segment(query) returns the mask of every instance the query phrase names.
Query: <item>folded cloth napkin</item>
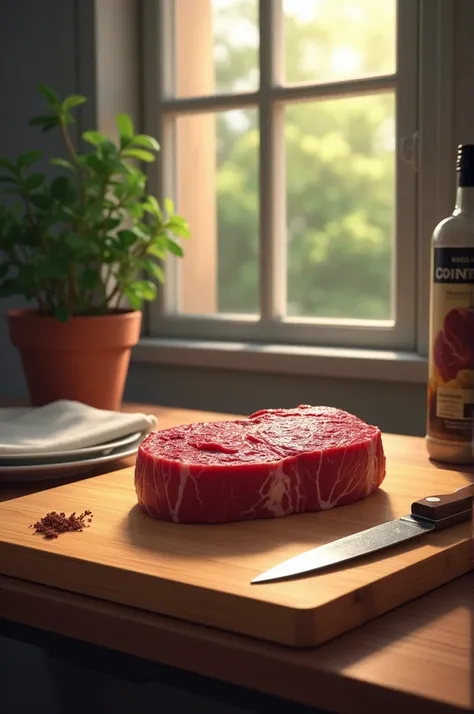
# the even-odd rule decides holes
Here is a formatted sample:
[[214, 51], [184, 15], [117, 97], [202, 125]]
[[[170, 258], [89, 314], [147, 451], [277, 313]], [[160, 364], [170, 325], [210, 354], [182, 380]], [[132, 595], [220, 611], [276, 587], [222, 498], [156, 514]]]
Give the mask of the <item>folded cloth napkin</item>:
[[156, 428], [157, 420], [153, 415], [140, 413], [125, 413], [98, 409], [78, 402], [67, 400], [60, 400], [41, 407], [13, 408], [0, 408], [0, 456], [9, 456], [27, 454], [34, 454], [73, 450], [100, 444], [129, 435], [135, 432], [149, 432]]

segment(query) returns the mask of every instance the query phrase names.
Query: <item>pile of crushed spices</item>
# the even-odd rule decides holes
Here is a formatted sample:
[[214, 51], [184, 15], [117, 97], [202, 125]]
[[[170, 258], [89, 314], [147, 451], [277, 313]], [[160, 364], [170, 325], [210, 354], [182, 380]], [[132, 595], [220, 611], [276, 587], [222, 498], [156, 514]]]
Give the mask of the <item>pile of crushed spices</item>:
[[93, 515], [90, 510], [86, 510], [78, 516], [74, 511], [70, 516], [66, 516], [64, 512], [59, 512], [53, 511], [48, 513], [34, 524], [30, 525], [29, 528], [34, 528], [36, 533], [43, 533], [45, 538], [52, 539], [57, 538], [60, 533], [76, 531], [81, 532], [84, 528], [89, 527], [92, 520]]

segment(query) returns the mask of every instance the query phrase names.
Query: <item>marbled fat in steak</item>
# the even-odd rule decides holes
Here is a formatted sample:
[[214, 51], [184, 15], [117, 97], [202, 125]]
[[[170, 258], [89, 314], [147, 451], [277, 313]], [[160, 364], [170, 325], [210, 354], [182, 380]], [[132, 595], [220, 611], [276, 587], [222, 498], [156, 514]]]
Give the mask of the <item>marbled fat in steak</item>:
[[379, 428], [367, 424], [356, 416], [336, 408], [302, 405], [294, 409], [261, 410], [242, 420], [186, 424], [150, 434], [140, 444], [135, 467], [135, 485], [139, 506], [153, 518], [181, 523], [217, 523], [284, 516], [296, 513], [318, 511], [340, 506], [365, 498], [380, 486], [385, 476], [385, 457]]

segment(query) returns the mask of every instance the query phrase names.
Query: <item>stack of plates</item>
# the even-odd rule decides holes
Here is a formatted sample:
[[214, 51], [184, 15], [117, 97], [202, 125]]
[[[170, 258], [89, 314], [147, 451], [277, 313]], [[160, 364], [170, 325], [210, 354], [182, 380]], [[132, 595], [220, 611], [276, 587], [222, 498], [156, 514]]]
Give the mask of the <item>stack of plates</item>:
[[137, 452], [140, 443], [147, 433], [137, 432], [126, 436], [101, 444], [75, 450], [59, 451], [54, 451], [35, 453], [10, 454], [3, 452], [0, 457], [0, 481], [23, 481], [52, 479], [94, 470], [93, 469], [97, 466], [133, 455]]

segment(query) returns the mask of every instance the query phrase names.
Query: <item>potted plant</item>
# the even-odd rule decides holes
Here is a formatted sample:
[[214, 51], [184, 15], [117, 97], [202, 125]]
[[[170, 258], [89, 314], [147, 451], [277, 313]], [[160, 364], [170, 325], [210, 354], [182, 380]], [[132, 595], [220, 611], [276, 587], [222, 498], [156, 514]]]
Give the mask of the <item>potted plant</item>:
[[98, 131], [86, 131], [81, 135], [87, 149], [83, 152], [75, 145], [70, 132], [74, 109], [86, 101], [85, 97], [73, 94], [61, 101], [50, 87], [41, 84], [39, 88], [48, 105], [47, 113], [30, 119], [29, 124], [46, 131], [59, 130], [64, 140], [65, 156], [49, 159], [58, 173], [50, 178], [32, 168], [43, 154], [35, 150], [20, 154], [15, 162], [0, 157], [0, 182], [5, 193], [14, 195], [13, 203], [0, 206], [0, 297], [19, 296], [37, 303], [33, 308], [10, 310], [7, 315], [10, 339], [20, 353], [32, 405], [40, 405], [59, 399], [74, 399], [99, 408], [120, 409], [131, 350], [139, 339], [143, 301], [155, 300], [158, 284], [164, 281], [162, 262], [169, 254], [184, 255], [178, 239], [189, 235], [187, 221], [175, 214], [172, 200], [164, 199], [164, 211], [156, 198], [146, 192], [146, 177], [136, 162], [153, 162], [160, 147], [155, 138], [135, 132], [131, 118], [124, 113], [117, 116], [118, 139], [116, 143]]

